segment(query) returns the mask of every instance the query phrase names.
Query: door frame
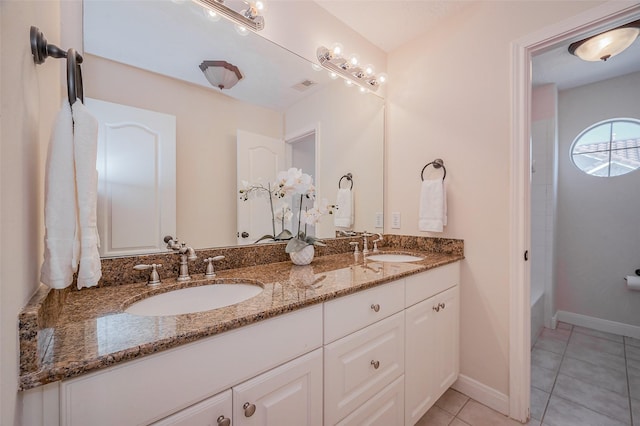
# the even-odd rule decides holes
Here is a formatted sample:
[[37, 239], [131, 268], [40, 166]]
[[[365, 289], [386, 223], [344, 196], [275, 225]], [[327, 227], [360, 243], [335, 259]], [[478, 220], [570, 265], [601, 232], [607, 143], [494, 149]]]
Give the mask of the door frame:
[[586, 36], [597, 33], [605, 27], [611, 27], [622, 24], [627, 18], [640, 13], [640, 6], [637, 1], [628, 1], [610, 1], [575, 16], [514, 41], [511, 45], [511, 94], [512, 128], [510, 190], [510, 247], [509, 270], [510, 292], [509, 366], [509, 416], [522, 422], [527, 421], [530, 415], [530, 347], [531, 343], [530, 314], [530, 265], [523, 258], [525, 251], [530, 249], [530, 140], [531, 118], [531, 58], [549, 47], [581, 35]]

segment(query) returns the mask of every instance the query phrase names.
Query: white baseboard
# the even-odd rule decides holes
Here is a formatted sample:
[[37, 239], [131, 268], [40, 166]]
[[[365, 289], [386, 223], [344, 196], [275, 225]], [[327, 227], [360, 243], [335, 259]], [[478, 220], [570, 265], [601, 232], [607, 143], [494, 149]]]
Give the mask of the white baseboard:
[[508, 396], [467, 376], [461, 374], [453, 385], [452, 387], [456, 390], [483, 404], [505, 415], [509, 415], [509, 401]]
[[556, 314], [557, 320], [574, 325], [585, 327], [601, 331], [640, 339], [640, 327], [608, 320], [588, 316], [564, 311], [558, 311]]

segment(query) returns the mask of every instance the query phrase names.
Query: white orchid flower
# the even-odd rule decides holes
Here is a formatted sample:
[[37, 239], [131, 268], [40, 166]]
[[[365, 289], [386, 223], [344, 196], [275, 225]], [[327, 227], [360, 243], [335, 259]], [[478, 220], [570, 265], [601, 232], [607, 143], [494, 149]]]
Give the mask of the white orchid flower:
[[275, 218], [280, 221], [284, 220], [284, 221], [288, 222], [292, 219], [293, 215], [292, 211], [290, 207], [287, 203], [281, 203], [276, 210], [275, 214]]

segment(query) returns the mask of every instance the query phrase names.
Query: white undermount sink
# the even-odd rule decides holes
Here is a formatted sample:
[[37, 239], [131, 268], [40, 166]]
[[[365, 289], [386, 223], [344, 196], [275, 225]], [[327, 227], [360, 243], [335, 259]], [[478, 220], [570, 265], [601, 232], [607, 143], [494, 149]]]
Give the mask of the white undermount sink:
[[381, 254], [369, 255], [366, 259], [370, 261], [385, 262], [410, 262], [422, 260], [424, 258], [416, 256], [404, 254], [393, 254], [387, 253], [389, 254]]
[[220, 308], [238, 303], [251, 298], [261, 293], [263, 289], [260, 285], [240, 283], [232, 284], [214, 284], [185, 288], [156, 295], [142, 300], [131, 305], [125, 309], [126, 313], [143, 316], [166, 316], [202, 312]]

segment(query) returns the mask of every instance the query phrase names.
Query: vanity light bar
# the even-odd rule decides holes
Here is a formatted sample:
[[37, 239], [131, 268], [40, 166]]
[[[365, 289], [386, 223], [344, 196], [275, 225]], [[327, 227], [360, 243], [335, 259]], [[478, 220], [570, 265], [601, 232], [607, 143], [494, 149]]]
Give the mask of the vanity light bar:
[[254, 31], [261, 31], [264, 27], [264, 18], [258, 15], [250, 18], [224, 5], [223, 0], [193, 0], [193, 2], [203, 7], [219, 14], [229, 20], [237, 24], [245, 27]]
[[352, 66], [347, 59], [339, 55], [335, 55], [331, 50], [321, 45], [317, 50], [317, 58], [321, 66], [330, 71], [342, 77], [347, 80], [352, 82], [367, 90], [375, 92], [385, 80], [374, 74], [368, 76], [362, 67], [358, 66]]

